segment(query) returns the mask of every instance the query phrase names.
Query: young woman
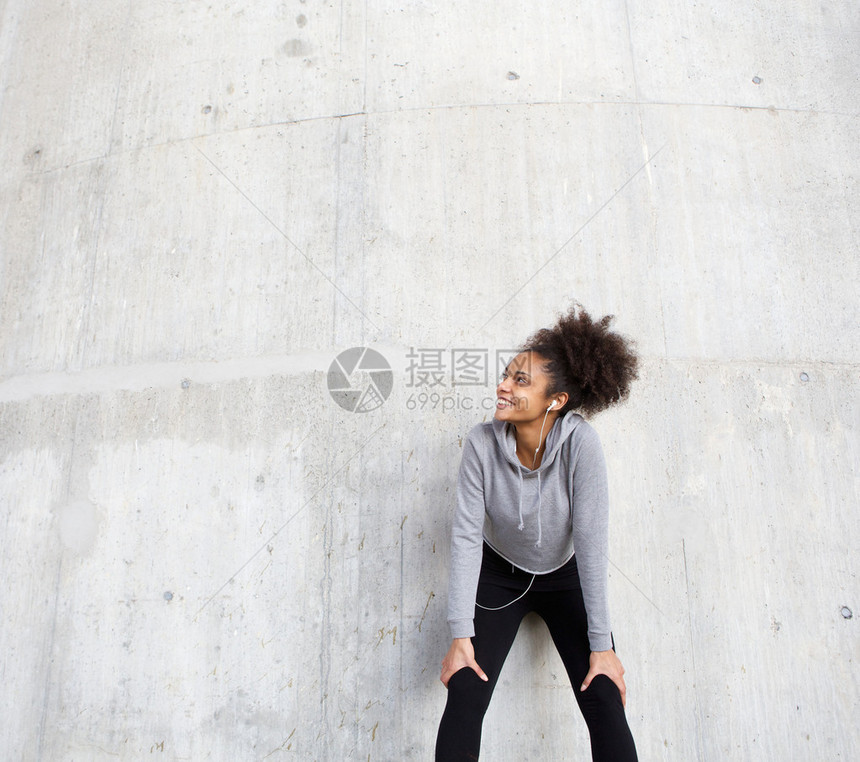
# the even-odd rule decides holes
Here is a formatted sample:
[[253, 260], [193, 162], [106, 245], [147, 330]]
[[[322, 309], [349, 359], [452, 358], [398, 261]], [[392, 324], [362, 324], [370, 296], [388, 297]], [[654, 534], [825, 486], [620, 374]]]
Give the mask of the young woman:
[[608, 612], [608, 507], [606, 466], [597, 433], [579, 414], [591, 415], [625, 399], [637, 374], [637, 358], [628, 340], [609, 330], [611, 315], [594, 322], [583, 309], [575, 307], [552, 328], [537, 331], [507, 367], [498, 386], [495, 419], [472, 428], [465, 442], [458, 480], [457, 504], [452, 529], [448, 616], [453, 641], [442, 663], [441, 681], [449, 688], [447, 702], [437, 735], [436, 762], [479, 759], [482, 723], [494, 688], [521, 621], [528, 612], [537, 612], [545, 621], [564, 664], [589, 731], [594, 762], [631, 762], [638, 758], [624, 712], [626, 691], [623, 668], [614, 651]]

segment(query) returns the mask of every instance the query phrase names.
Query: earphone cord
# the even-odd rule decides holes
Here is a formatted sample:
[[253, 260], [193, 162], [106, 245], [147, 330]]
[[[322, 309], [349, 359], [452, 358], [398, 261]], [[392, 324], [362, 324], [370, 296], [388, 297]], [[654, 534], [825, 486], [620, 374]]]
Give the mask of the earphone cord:
[[555, 405], [554, 401], [547, 409], [545, 415], [541, 428], [539, 435], [539, 441], [538, 446], [535, 451], [533, 458], [533, 462], [532, 469], [534, 469], [535, 464], [537, 455], [540, 449], [542, 441], [542, 436], [545, 424], [550, 409]]
[[[484, 610], [495, 611], [503, 609], [522, 599], [530, 590], [534, 582], [536, 576], [534, 573], [528, 586], [522, 594], [508, 603], [498, 607], [490, 607], [484, 606], [476, 602], [476, 606]], [[533, 457], [533, 469], [541, 444], [543, 431], [548, 414], [551, 409], [555, 404], [555, 400], [547, 409], [544, 418], [539, 435], [539, 443], [537, 448]]]
[[519, 596], [508, 603], [498, 607], [490, 607], [484, 606], [476, 602], [476, 606], [479, 608], [490, 611], [495, 611], [503, 609], [509, 606], [523, 598], [527, 594], [531, 588], [535, 579], [536, 575], [534, 573], [530, 582], [528, 586], [524, 592]]

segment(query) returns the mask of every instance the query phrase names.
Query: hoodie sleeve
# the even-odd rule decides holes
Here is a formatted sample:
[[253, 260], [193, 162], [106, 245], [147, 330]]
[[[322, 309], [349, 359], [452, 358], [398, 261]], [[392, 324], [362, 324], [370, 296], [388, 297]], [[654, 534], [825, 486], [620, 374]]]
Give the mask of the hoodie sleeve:
[[591, 651], [609, 650], [612, 646], [608, 601], [608, 487], [605, 460], [597, 433], [590, 426], [580, 427], [585, 435], [578, 449], [572, 477], [572, 526], [575, 554], [588, 622], [588, 635]]
[[474, 616], [477, 586], [481, 568], [483, 547], [483, 527], [485, 514], [482, 459], [483, 449], [483, 437], [480, 425], [470, 431], [465, 442], [458, 477], [456, 506], [453, 520], [451, 540], [451, 555], [448, 600], [448, 621], [453, 638], [473, 637], [474, 633]]

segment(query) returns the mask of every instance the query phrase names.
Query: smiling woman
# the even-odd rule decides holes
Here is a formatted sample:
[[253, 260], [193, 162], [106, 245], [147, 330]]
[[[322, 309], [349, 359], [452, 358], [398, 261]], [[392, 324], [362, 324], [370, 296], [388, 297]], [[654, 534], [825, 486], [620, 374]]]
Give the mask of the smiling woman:
[[537, 331], [505, 369], [498, 386], [494, 420], [474, 426], [467, 438], [458, 478], [457, 504], [452, 529], [448, 616], [453, 642], [442, 664], [441, 680], [449, 692], [437, 739], [436, 760], [446, 762], [479, 759], [483, 717], [523, 616], [534, 610], [544, 619], [565, 666], [589, 730], [594, 762], [631, 762], [638, 758], [626, 719], [624, 670], [614, 650], [608, 615], [608, 505], [606, 469], [599, 438], [580, 413], [591, 415], [626, 398], [637, 375], [637, 358], [628, 339], [610, 330], [611, 316], [595, 321], [577, 305], [552, 328]]

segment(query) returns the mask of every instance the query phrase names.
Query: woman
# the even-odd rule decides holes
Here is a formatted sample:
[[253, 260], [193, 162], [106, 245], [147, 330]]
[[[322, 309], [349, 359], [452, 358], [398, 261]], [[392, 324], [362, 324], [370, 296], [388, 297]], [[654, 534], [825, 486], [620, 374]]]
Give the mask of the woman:
[[453, 643], [443, 661], [441, 679], [448, 689], [447, 703], [437, 735], [436, 762], [478, 760], [483, 716], [523, 616], [535, 610], [545, 621], [564, 664], [589, 731], [594, 762], [627, 762], [638, 759], [624, 713], [626, 691], [623, 668], [614, 651], [608, 615], [608, 507], [606, 467], [597, 433], [577, 411], [589, 416], [625, 399], [637, 374], [637, 358], [628, 340], [609, 330], [611, 315], [594, 322], [583, 309], [575, 307], [555, 325], [534, 334], [507, 367], [498, 386], [494, 420], [474, 426], [466, 439], [459, 473], [457, 505], [452, 528], [448, 613]]

